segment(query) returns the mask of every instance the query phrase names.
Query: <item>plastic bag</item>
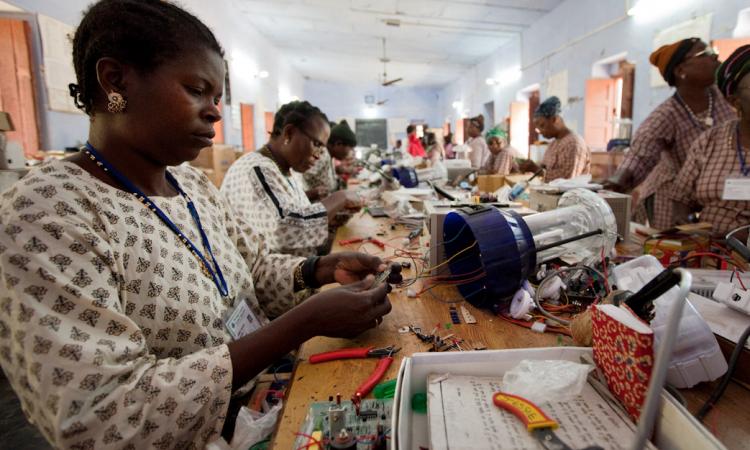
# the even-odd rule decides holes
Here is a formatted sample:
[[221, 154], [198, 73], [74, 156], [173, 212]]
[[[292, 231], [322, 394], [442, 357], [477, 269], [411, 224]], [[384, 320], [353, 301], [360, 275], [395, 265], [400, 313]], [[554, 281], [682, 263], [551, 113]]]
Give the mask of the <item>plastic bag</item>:
[[580, 395], [586, 382], [588, 373], [592, 370], [594, 366], [561, 360], [523, 360], [514, 368], [506, 372], [503, 378], [502, 391], [522, 397], [538, 405], [550, 401], [566, 401]]
[[280, 401], [265, 414], [253, 411], [246, 407], [241, 408], [236, 421], [233, 437], [229, 445], [223, 438], [221, 438], [206, 445], [206, 450], [245, 450], [268, 437], [273, 431], [282, 407], [282, 402]]

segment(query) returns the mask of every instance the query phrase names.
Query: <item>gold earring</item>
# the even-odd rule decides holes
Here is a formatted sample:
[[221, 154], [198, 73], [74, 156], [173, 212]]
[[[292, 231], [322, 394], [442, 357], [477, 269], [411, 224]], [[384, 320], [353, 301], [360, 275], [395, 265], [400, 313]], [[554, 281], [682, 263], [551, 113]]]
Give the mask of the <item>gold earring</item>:
[[285, 140], [285, 145], [289, 145], [290, 144], [290, 140], [288, 139]]
[[108, 112], [115, 114], [122, 113], [125, 111], [127, 104], [127, 100], [119, 93], [115, 92], [111, 92], [107, 95], [108, 101], [107, 108]]

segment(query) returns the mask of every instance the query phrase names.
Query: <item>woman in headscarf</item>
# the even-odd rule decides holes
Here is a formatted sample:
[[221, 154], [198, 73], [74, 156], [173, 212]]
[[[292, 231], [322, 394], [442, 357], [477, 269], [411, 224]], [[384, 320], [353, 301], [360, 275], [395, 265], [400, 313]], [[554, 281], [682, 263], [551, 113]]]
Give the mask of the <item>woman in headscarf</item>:
[[480, 170], [479, 174], [487, 174], [506, 175], [519, 170], [514, 158], [517, 153], [516, 150], [508, 145], [507, 133], [499, 127], [496, 127], [487, 132], [485, 137], [487, 142], [490, 154]]
[[484, 118], [481, 114], [470, 119], [467, 131], [469, 138], [465, 144], [469, 146], [471, 150], [468, 155], [472, 168], [480, 169], [490, 154], [487, 145], [487, 144], [482, 137], [482, 133], [484, 129]]
[[719, 68], [716, 75], [718, 88], [737, 111], [740, 119], [727, 121], [704, 132], [690, 148], [686, 161], [672, 185], [669, 195], [675, 202], [673, 206], [676, 222], [684, 222], [691, 211], [701, 209], [700, 220], [712, 224], [715, 233], [723, 236], [734, 228], [750, 223], [750, 162], [750, 75], [750, 44], [737, 49]]
[[528, 160], [521, 164], [521, 170], [527, 172], [536, 172], [541, 168], [545, 168], [544, 181], [548, 182], [561, 178], [567, 179], [590, 173], [591, 153], [582, 137], [574, 131], [569, 129], [560, 115], [561, 109], [561, 102], [556, 96], [552, 96], [540, 104], [534, 114], [534, 123], [540, 134], [549, 139], [555, 139], [548, 146], [542, 161], [541, 167], [532, 161]]
[[698, 38], [689, 38], [661, 47], [651, 54], [650, 62], [657, 67], [667, 83], [676, 88], [675, 94], [666, 100], [653, 111], [640, 126], [633, 137], [630, 150], [614, 176], [605, 183], [605, 187], [625, 193], [640, 185], [640, 197], [634, 216], [640, 222], [648, 221], [650, 226], [657, 229], [667, 229], [674, 225], [672, 202], [668, 194], [673, 185], [673, 180], [685, 162], [688, 150], [700, 134], [712, 127], [735, 118], [735, 113], [716, 88], [714, 77], [718, 62], [714, 51]]

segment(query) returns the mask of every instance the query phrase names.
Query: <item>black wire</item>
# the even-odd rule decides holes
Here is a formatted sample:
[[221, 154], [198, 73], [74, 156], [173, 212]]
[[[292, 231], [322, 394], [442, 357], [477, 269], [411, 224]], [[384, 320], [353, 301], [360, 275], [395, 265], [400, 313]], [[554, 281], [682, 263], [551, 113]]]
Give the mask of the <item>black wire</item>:
[[740, 355], [750, 334], [750, 326], [743, 333], [738, 341], [734, 350], [730, 358], [729, 366], [727, 372], [719, 385], [714, 390], [709, 398], [700, 409], [695, 416], [699, 421], [703, 421], [705, 417], [722, 396], [728, 385], [736, 368]]

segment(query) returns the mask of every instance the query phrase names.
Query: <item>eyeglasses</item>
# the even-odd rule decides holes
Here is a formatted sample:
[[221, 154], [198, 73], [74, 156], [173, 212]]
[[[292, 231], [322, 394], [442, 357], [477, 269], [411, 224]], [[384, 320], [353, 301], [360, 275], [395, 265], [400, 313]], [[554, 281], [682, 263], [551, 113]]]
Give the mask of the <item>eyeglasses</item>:
[[310, 140], [313, 146], [313, 156], [318, 157], [325, 151], [327, 150], [326, 145], [309, 134], [301, 127], [297, 129]]
[[713, 47], [707, 46], [706, 48], [699, 52], [693, 55], [686, 58], [684, 59], [687, 60], [697, 58], [705, 56], [714, 57], [718, 56], [718, 52]]

